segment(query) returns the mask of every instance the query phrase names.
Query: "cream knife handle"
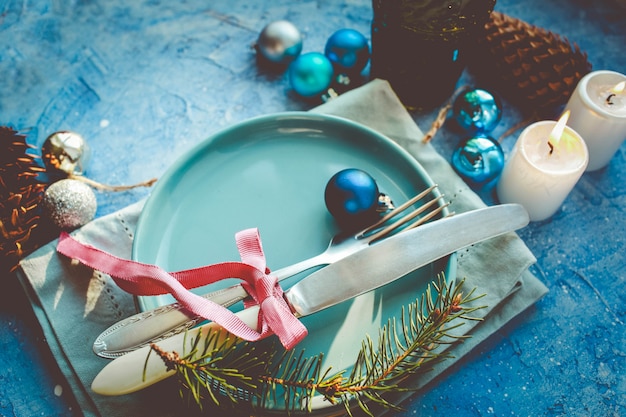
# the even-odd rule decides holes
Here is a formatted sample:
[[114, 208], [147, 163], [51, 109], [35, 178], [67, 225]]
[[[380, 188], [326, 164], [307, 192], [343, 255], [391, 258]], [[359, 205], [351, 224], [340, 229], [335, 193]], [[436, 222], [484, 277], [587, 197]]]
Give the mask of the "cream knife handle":
[[[132, 393], [172, 376], [176, 372], [172, 370], [168, 371], [164, 362], [150, 346], [144, 346], [110, 362], [101, 370], [92, 383], [91, 389], [95, 392], [102, 395], [122, 395]], [[177, 352], [182, 355], [186, 352], [191, 351], [194, 339], [199, 336], [204, 338], [210, 330], [221, 329], [216, 323], [211, 322], [184, 333], [180, 333], [158, 343], [159, 348], [166, 352]], [[253, 306], [237, 313], [238, 317], [251, 328], [257, 329], [259, 306]], [[222, 329], [222, 333], [225, 337], [230, 334]]]

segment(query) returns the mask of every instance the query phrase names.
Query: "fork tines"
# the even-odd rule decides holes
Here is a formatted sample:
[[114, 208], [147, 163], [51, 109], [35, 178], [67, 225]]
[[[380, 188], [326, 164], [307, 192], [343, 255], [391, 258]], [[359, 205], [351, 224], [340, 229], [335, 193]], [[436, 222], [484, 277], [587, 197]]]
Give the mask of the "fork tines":
[[[449, 202], [442, 202], [444, 195], [438, 192], [436, 183], [420, 193], [389, 212], [374, 224], [363, 230], [359, 235], [361, 237], [366, 237], [372, 241], [383, 237], [402, 227], [401, 231], [412, 229], [432, 219], [440, 214], [449, 204]], [[431, 199], [422, 204], [410, 211], [406, 210], [432, 193]], [[393, 218], [395, 220], [390, 222]]]

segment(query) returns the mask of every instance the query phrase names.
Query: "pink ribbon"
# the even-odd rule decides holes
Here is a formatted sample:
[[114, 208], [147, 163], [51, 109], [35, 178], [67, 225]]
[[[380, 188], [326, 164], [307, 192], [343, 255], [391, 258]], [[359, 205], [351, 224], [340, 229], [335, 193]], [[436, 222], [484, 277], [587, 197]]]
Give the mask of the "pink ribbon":
[[[231, 333], [247, 341], [258, 341], [275, 333], [286, 349], [291, 349], [307, 335], [307, 329], [292, 313], [283, 296], [283, 290], [266, 265], [266, 261], [257, 229], [247, 229], [236, 234], [236, 241], [242, 262], [226, 262], [170, 273], [155, 265], [141, 263], [120, 258], [78, 241], [64, 231], [60, 236], [56, 251], [94, 269], [110, 275], [119, 287], [132, 294], [139, 296], [155, 296], [169, 293], [190, 312], [216, 323]], [[229, 309], [193, 293], [189, 289], [214, 283], [227, 278], [239, 278], [252, 300], [246, 301], [245, 306], [259, 305], [258, 330], [251, 328]]]

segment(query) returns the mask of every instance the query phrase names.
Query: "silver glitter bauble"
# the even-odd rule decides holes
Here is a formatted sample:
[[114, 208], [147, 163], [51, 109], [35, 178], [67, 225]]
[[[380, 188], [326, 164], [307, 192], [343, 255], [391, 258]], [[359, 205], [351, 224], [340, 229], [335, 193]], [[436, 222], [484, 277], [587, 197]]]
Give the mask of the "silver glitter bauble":
[[67, 131], [58, 131], [47, 137], [42, 146], [42, 159], [46, 167], [62, 171], [69, 175], [82, 175], [85, 171], [90, 158], [90, 149], [87, 143], [83, 137], [75, 132]]
[[291, 22], [284, 20], [279, 20], [270, 23], [262, 30], [257, 41], [256, 48], [259, 53], [267, 60], [276, 64], [286, 64], [290, 62], [300, 54], [302, 50], [302, 37], [300, 31]]
[[62, 179], [50, 185], [45, 192], [42, 202], [44, 211], [47, 217], [59, 228], [65, 230], [72, 230], [82, 226], [90, 221], [94, 218], [97, 207], [97, 203], [95, 195], [92, 189], [86, 184], [78, 180], [70, 179]]

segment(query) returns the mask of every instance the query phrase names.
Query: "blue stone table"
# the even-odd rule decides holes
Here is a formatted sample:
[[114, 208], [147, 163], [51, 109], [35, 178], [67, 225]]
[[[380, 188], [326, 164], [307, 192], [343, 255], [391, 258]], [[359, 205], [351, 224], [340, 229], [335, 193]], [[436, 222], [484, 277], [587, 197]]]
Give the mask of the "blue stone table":
[[[0, 122], [26, 133], [30, 142], [39, 147], [48, 134], [64, 128], [82, 133], [94, 152], [88, 177], [108, 184], [129, 184], [160, 176], [183, 151], [220, 129], [253, 116], [287, 110], [308, 110], [312, 104], [294, 95], [285, 76], [260, 71], [251, 48], [260, 30], [271, 20], [288, 19], [304, 33], [304, 52], [323, 50], [327, 37], [339, 28], [352, 27], [369, 36], [372, 6], [368, 0], [300, 1], [277, 0], [270, 2], [234, 0], [171, 2], [147, 1], [7, 1], [0, 2]], [[607, 168], [583, 176], [558, 213], [549, 220], [531, 224], [519, 234], [539, 260], [532, 271], [551, 289], [543, 299], [477, 348], [424, 391], [406, 401], [397, 416], [626, 416], [626, 146], [622, 146]], [[25, 297], [13, 276], [3, 276], [0, 300], [0, 416], [64, 416], [81, 415], [52, 358]], [[626, 3], [622, 0], [499, 0], [495, 9], [565, 36], [586, 52], [594, 68], [626, 72]], [[123, 193], [98, 193], [98, 216], [106, 215], [146, 196], [150, 191], [142, 188]], [[433, 141], [442, 155], [450, 155], [461, 137], [445, 124]], [[493, 134], [498, 136], [523, 119], [520, 109], [504, 101], [504, 119]], [[428, 129], [438, 111], [411, 112], [422, 131]], [[506, 153], [510, 150], [519, 132], [514, 132], [501, 140]], [[481, 192], [487, 203], [495, 200], [492, 191]], [[472, 73], [465, 72], [459, 83], [472, 82]]]

